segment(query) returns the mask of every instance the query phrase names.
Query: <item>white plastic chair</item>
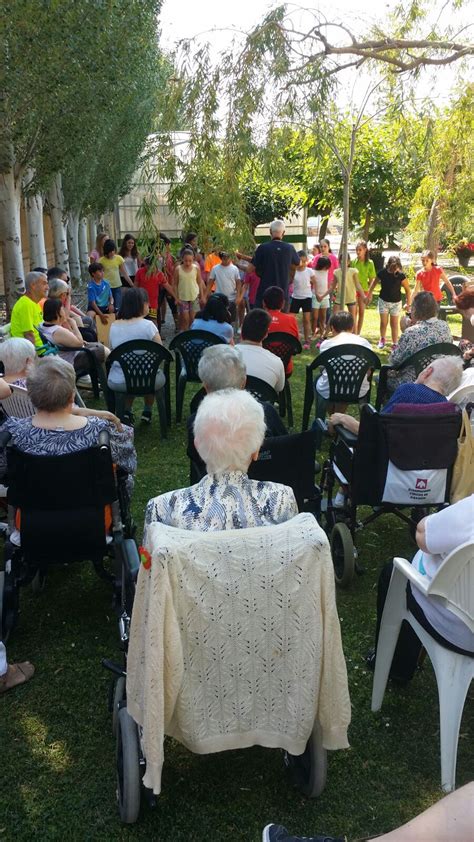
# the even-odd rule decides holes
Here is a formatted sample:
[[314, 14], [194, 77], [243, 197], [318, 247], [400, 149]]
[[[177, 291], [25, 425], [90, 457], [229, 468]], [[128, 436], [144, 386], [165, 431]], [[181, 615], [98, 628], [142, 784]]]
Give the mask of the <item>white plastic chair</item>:
[[466, 543], [447, 556], [430, 583], [405, 559], [395, 557], [393, 571], [382, 617], [377, 649], [372, 697], [372, 711], [380, 710], [402, 622], [406, 620], [412, 627], [429, 655], [437, 680], [440, 714], [441, 768], [441, 787], [448, 792], [454, 789], [459, 731], [463, 708], [469, 686], [474, 676], [474, 658], [457, 653], [439, 644], [417, 621], [406, 606], [406, 590], [407, 580], [419, 589], [426, 597], [435, 596], [442, 600], [445, 608], [463, 621], [470, 630], [474, 633], [474, 543]]
[[459, 404], [467, 399], [474, 400], [474, 367], [470, 367], [463, 372], [462, 378], [460, 386], [456, 389], [448, 396], [448, 400]]

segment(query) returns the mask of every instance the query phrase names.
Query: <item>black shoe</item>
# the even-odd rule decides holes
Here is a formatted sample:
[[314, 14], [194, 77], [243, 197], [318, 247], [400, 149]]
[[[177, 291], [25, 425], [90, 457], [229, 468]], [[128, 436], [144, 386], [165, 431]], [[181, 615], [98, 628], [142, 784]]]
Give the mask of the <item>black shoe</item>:
[[134, 418], [133, 413], [129, 411], [125, 411], [122, 416], [122, 422], [126, 425], [133, 427], [134, 425]]
[[290, 836], [286, 828], [280, 825], [270, 824], [264, 828], [262, 835], [262, 842], [304, 842], [331, 842], [347, 842], [347, 837], [332, 837], [324, 835], [320, 835], [308, 837], [302, 837]]
[[150, 409], [144, 409], [141, 416], [141, 421], [150, 424], [152, 420], [152, 410]]

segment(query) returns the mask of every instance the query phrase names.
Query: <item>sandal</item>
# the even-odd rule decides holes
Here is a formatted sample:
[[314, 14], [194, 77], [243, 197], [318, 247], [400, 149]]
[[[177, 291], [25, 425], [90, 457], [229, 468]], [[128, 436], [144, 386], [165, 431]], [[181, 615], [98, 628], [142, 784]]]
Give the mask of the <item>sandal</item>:
[[8, 664], [7, 671], [3, 676], [0, 676], [0, 695], [16, 687], [25, 683], [33, 677], [35, 670], [34, 666], [28, 661], [15, 664]]

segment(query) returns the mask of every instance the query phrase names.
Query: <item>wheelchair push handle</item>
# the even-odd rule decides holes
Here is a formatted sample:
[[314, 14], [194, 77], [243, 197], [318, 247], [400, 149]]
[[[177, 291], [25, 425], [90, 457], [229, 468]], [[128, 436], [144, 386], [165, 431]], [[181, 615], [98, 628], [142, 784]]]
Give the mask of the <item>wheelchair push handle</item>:
[[101, 450], [108, 450], [110, 447], [110, 436], [108, 430], [102, 430], [99, 434], [98, 441], [98, 445]]

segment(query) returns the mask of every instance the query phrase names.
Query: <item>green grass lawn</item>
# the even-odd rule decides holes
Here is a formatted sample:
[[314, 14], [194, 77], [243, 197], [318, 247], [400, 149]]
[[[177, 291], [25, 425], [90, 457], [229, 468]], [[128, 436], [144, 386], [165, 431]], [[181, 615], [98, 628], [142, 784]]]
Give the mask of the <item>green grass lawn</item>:
[[[308, 801], [293, 789], [283, 769], [281, 752], [257, 748], [200, 757], [167, 740], [162, 794], [154, 812], [143, 806], [138, 825], [125, 829], [120, 823], [115, 802], [114, 742], [107, 705], [109, 677], [100, 665], [102, 657], [120, 658], [116, 618], [112, 611], [110, 589], [84, 565], [61, 569], [49, 575], [44, 592], [35, 597], [28, 588], [21, 592], [21, 619], [7, 647], [10, 660], [30, 658], [38, 669], [34, 681], [0, 699], [0, 840], [105, 840], [126, 839], [181, 840], [260, 840], [262, 827], [270, 821], [283, 822], [294, 834], [347, 833], [350, 841], [385, 832], [410, 819], [441, 797], [437, 692], [430, 662], [405, 690], [390, 686], [380, 715], [370, 713], [372, 675], [366, 671], [363, 657], [374, 637], [376, 581], [380, 567], [395, 554], [411, 558], [415, 549], [405, 526], [392, 516], [369, 525], [358, 539], [360, 558], [367, 572], [337, 596], [353, 707], [349, 750], [330, 754], [327, 788], [319, 799]], [[155, 418], [151, 429], [136, 428], [139, 463], [133, 506], [134, 514], [141, 528], [145, 503], [152, 496], [188, 484], [188, 464], [185, 456], [186, 424], [174, 425], [167, 441], [161, 442]], [[474, 778], [472, 751], [473, 716], [468, 702], [461, 725], [456, 782], [459, 786]], [[309, 351], [296, 359], [292, 384], [296, 429], [300, 428], [305, 365], [313, 358]], [[365, 334], [376, 344], [378, 337], [378, 317], [373, 307], [367, 312]], [[459, 335], [459, 317], [453, 317], [452, 324]], [[195, 390], [188, 386], [187, 403]]]

